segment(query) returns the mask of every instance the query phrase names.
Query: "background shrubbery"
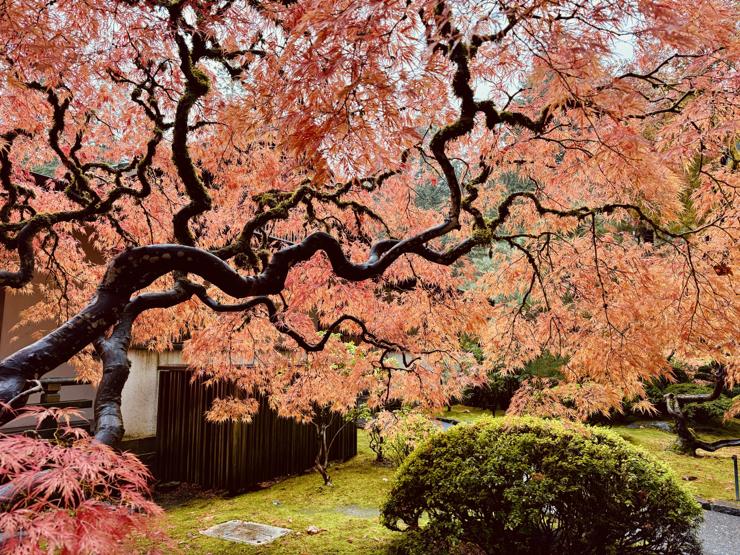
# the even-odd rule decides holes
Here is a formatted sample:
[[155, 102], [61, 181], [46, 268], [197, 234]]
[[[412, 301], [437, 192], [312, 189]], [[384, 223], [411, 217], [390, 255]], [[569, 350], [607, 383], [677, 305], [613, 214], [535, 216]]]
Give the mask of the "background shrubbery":
[[360, 413], [367, 419], [363, 427], [367, 430], [370, 441], [370, 448], [375, 454], [375, 462], [386, 463], [392, 466], [400, 466], [419, 444], [429, 437], [441, 431], [441, 427], [432, 418], [421, 412], [405, 407], [394, 410], [385, 410], [373, 414], [365, 406]]
[[[713, 377], [710, 366], [696, 368], [692, 370], [677, 362], [673, 361], [673, 381], [662, 378], [645, 385], [647, 398], [656, 409], [654, 413], [645, 413], [634, 410], [635, 400], [625, 401], [621, 410], [612, 410], [607, 416], [597, 412], [588, 419], [591, 424], [611, 424], [625, 422], [635, 418], [671, 419], [666, 408], [664, 396], [669, 393], [680, 394], [706, 394], [711, 392]], [[524, 381], [543, 378], [560, 378], [560, 368], [568, 359], [545, 352], [526, 363], [523, 367], [506, 372], [496, 369], [489, 370], [487, 382], [482, 385], [469, 389], [460, 401], [467, 405], [487, 409], [493, 411], [507, 409], [512, 398]], [[725, 425], [724, 415], [731, 406], [735, 397], [740, 396], [740, 384], [733, 389], [725, 392], [716, 400], [703, 403], [691, 403], [686, 406], [686, 413], [691, 423], [696, 426], [716, 427]], [[474, 338], [466, 337], [461, 340], [463, 348], [475, 355], [479, 362], [484, 363], [482, 350]]]
[[[478, 425], [461, 427], [434, 436], [420, 446], [403, 464], [382, 513], [383, 524], [392, 529], [407, 529], [404, 539], [396, 546], [397, 553], [471, 553], [504, 554], [586, 553], [628, 554], [633, 553], [686, 554], [701, 553], [695, 533], [701, 516], [701, 509], [662, 463], [608, 431], [529, 418], [486, 421]], [[428, 516], [428, 523], [421, 527], [422, 515]]]
[[387, 433], [386, 446], [387, 459], [396, 466], [400, 466], [413, 451], [426, 439], [440, 432], [440, 427], [424, 415], [416, 412], [412, 412], [399, 415], [397, 420], [390, 426]]
[[[494, 411], [499, 410], [507, 410], [512, 398], [523, 381], [534, 378], [560, 378], [560, 367], [567, 361], [563, 358], [546, 352], [526, 363], [522, 368], [515, 369], [509, 372], [505, 372], [498, 369], [493, 369], [488, 372], [488, 378], [485, 384], [468, 389], [461, 400], [464, 404]], [[468, 338], [463, 344], [464, 348], [476, 356], [479, 362], [483, 362], [482, 353], [479, 346]]]
[[394, 411], [383, 411], [377, 414], [366, 423], [365, 427], [370, 436], [370, 447], [376, 455], [376, 462], [385, 462], [393, 466], [400, 466], [404, 461], [424, 440], [441, 431], [440, 426], [422, 412], [406, 409], [401, 409]]
[[[715, 426], [721, 426], [726, 412], [732, 404], [732, 397], [723, 394], [716, 400], [700, 403], [690, 403], [685, 406], [685, 412], [691, 422], [698, 425]], [[666, 393], [682, 394], [710, 394], [714, 388], [710, 386], [693, 383], [673, 383], [662, 388], [653, 386], [649, 391], [651, 400], [662, 413], [666, 411], [664, 397]]]

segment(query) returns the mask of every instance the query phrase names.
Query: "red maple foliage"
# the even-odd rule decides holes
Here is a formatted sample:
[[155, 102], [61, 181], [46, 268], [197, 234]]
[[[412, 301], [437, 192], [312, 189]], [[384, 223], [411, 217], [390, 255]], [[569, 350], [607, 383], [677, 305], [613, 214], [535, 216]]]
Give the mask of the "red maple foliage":
[[39, 424], [47, 418], [56, 418], [60, 425], [55, 440], [45, 440], [23, 435], [0, 435], [0, 501], [3, 509], [0, 515], [0, 550], [4, 553], [110, 553], [127, 551], [125, 541], [148, 536], [159, 541], [164, 539], [152, 525], [151, 517], [161, 513], [161, 509], [149, 499], [148, 484], [151, 478], [148, 470], [133, 454], [116, 452], [110, 447], [94, 441], [82, 429], [69, 427], [70, 418], [77, 415], [67, 409], [52, 409], [29, 407], [18, 416], [34, 416]]
[[[628, 397], [646, 410], [645, 383], [671, 372], [665, 359], [711, 360], [723, 366], [728, 386], [738, 381], [737, 209], [737, 8], [731, 0], [527, 0], [481, 2], [470, 0], [99, 1], [11, 0], [0, 5], [0, 186], [0, 285], [43, 297], [22, 319], [40, 325], [54, 314], [56, 330], [0, 362], [0, 400], [22, 406], [30, 381], [68, 360], [100, 384], [96, 408], [99, 440], [114, 444], [123, 434], [119, 397], [127, 369], [126, 350], [132, 341], [162, 350], [183, 339], [189, 363], [214, 379], [234, 379], [248, 392], [266, 393], [280, 412], [305, 419], [314, 403], [345, 411], [363, 391], [375, 407], [394, 399], [434, 407], [484, 378], [486, 369], [460, 347], [463, 333], [480, 341], [488, 365], [514, 369], [546, 350], [568, 360], [553, 388], [516, 399], [513, 409], [578, 417], [612, 408]], [[215, 418], [248, 417], [256, 403], [219, 401], [211, 413]]]

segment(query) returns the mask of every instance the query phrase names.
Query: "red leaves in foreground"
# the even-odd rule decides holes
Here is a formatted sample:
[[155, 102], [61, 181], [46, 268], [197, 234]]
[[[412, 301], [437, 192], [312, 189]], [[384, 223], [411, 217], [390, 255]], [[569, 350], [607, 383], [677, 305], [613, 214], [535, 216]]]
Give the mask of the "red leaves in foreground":
[[124, 546], [134, 536], [152, 536], [156, 534], [150, 527], [150, 517], [161, 513], [161, 509], [148, 498], [150, 473], [133, 454], [117, 452], [109, 447], [95, 442], [86, 434], [80, 438], [80, 429], [70, 433], [70, 428], [63, 428], [59, 439], [45, 440], [22, 436], [0, 436], [0, 533], [0, 553], [113, 553], [131, 551]]

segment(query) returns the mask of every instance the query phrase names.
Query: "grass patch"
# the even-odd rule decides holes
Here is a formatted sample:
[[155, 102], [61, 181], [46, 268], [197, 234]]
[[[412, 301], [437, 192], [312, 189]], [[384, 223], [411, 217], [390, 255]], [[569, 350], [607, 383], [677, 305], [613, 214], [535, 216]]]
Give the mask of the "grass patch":
[[[166, 509], [165, 528], [179, 549], [185, 552], [209, 554], [328, 554], [355, 554], [382, 555], [395, 533], [381, 526], [375, 512], [382, 504], [390, 488], [394, 473], [393, 469], [374, 463], [374, 454], [369, 450], [367, 433], [358, 431], [358, 456], [348, 462], [332, 465], [330, 470], [335, 486], [324, 487], [320, 477], [313, 472], [289, 478], [264, 489], [229, 498], [184, 488], [178, 492], [160, 497], [157, 501]], [[692, 476], [697, 479], [683, 482], [692, 493], [710, 500], [732, 501], [734, 497], [733, 475], [731, 454], [740, 454], [740, 448], [722, 450], [716, 454], [703, 453], [697, 459], [670, 451], [675, 435], [653, 428], [630, 428], [615, 425], [612, 429], [632, 443], [643, 447], [668, 464], [680, 478]], [[292, 533], [266, 546], [249, 546], [202, 536], [198, 531], [232, 519], [253, 521], [292, 529]], [[450, 411], [442, 411], [435, 416], [454, 419], [464, 423], [472, 423], [490, 415], [490, 411], [455, 404]], [[724, 437], [737, 430], [716, 429], [701, 434], [708, 439]], [[313, 536], [306, 533], [308, 526], [317, 526], [323, 531]]]
[[[725, 448], [714, 453], [710, 453], [699, 450], [698, 457], [691, 457], [674, 452], [670, 449], [676, 438], [674, 434], [648, 427], [638, 428], [629, 428], [622, 426], [614, 426], [613, 430], [621, 435], [624, 439], [649, 451], [670, 466], [691, 492], [700, 497], [710, 500], [717, 500], [734, 503], [734, 486], [732, 454], [740, 456], [740, 448]], [[717, 429], [701, 433], [701, 437], [711, 440], [729, 437], [725, 430]]]
[[[452, 405], [449, 410], [444, 410], [440, 411], [434, 415], [436, 417], [453, 419], [463, 423], [474, 423], [484, 417], [488, 417], [492, 416], [491, 411], [476, 407], [470, 407], [463, 405]], [[503, 416], [503, 411], [497, 411], [496, 416]]]
[[[200, 493], [192, 499], [181, 499], [187, 492], [161, 497], [158, 501], [166, 510], [165, 528], [178, 547], [186, 552], [220, 554], [369, 554], [383, 554], [388, 540], [395, 534], [381, 526], [377, 517], [369, 514], [381, 505], [390, 487], [395, 470], [373, 463], [374, 455], [369, 449], [367, 434], [361, 430], [358, 435], [358, 455], [350, 461], [334, 465], [330, 469], [335, 486], [329, 487], [323, 486], [320, 476], [314, 472], [289, 478], [265, 489], [228, 498]], [[253, 521], [292, 529], [292, 533], [266, 546], [250, 546], [207, 537], [200, 534], [199, 530], [233, 519]], [[316, 526], [324, 531], [310, 536], [305, 530], [310, 526]], [[363, 512], [363, 516], [353, 516], [349, 513]]]

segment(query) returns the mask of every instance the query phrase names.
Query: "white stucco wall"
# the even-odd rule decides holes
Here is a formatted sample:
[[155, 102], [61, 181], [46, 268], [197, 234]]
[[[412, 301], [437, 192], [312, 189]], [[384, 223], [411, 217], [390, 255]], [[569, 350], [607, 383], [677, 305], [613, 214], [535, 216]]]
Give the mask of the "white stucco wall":
[[[158, 366], [182, 366], [182, 356], [179, 350], [161, 353], [152, 352], [144, 349], [133, 349], [128, 352], [131, 363], [130, 374], [122, 393], [122, 412], [125, 430], [125, 439], [133, 439], [147, 437], [156, 435], [156, 426], [158, 394]], [[26, 326], [16, 327], [21, 318], [21, 312], [39, 300], [39, 293], [21, 294], [6, 290], [0, 297], [0, 360], [52, 330], [56, 324], [53, 320]], [[94, 399], [95, 389], [91, 386], [82, 384], [62, 387], [61, 392], [62, 400]], [[75, 376], [74, 369], [68, 364], [63, 364], [45, 376]], [[34, 422], [31, 418], [17, 419], [5, 427], [32, 426]], [[82, 417], [89, 421], [93, 419], [93, 409], [85, 409], [81, 411]], [[29, 404], [37, 403], [40, 395], [36, 394], [29, 399]]]
[[121, 407], [125, 431], [124, 439], [132, 439], [152, 436], [156, 435], [156, 430], [158, 395], [158, 367], [179, 365], [181, 360], [180, 351], [161, 353], [140, 349], [131, 349], [128, 356], [131, 362], [130, 373], [122, 393], [122, 403]]
[[174, 350], [172, 351], [167, 351], [159, 353], [159, 367], [165, 367], [184, 366], [181, 350]]

